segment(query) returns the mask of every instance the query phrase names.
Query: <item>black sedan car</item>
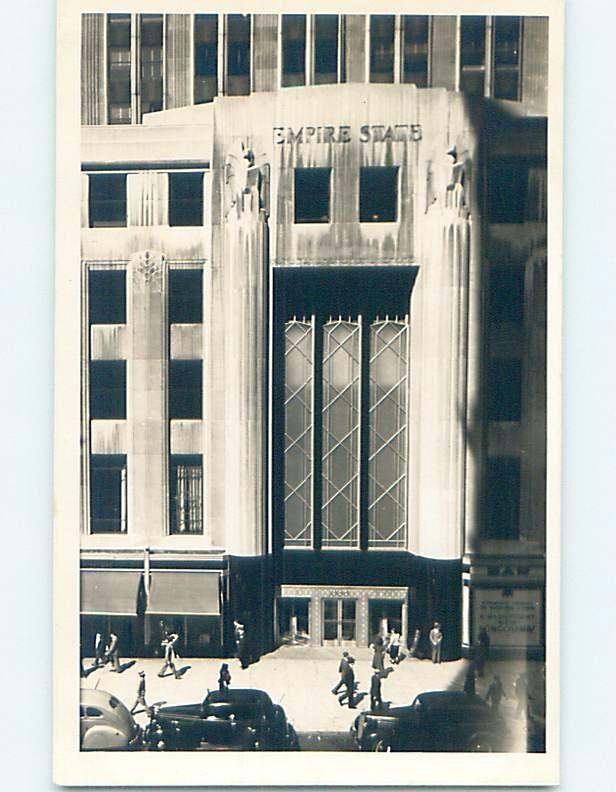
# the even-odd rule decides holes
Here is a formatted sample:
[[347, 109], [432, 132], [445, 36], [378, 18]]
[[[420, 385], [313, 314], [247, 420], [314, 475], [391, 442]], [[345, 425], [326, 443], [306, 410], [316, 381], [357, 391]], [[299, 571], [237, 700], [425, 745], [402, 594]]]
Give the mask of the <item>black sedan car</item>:
[[355, 721], [352, 728], [359, 749], [366, 751], [449, 751], [453, 752], [482, 751], [505, 751], [506, 731], [502, 719], [478, 696], [458, 691], [434, 691], [419, 694], [410, 706], [394, 706], [378, 711], [366, 711], [361, 713]]
[[224, 691], [210, 691], [202, 703], [155, 708], [145, 735], [150, 748], [154, 750], [195, 750], [199, 748], [221, 750], [297, 750], [299, 746], [297, 736], [282, 707], [273, 703], [265, 691], [253, 689], [231, 689]]

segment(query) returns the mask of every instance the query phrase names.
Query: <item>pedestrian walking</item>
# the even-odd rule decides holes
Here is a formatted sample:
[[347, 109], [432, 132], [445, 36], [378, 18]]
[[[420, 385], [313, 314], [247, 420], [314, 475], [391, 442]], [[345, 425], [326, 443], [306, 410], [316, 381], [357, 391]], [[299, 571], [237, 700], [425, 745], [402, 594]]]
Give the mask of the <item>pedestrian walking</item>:
[[501, 681], [499, 675], [495, 675], [486, 693], [486, 700], [490, 705], [493, 712], [497, 712], [499, 708], [502, 698], [507, 698]]
[[378, 711], [382, 709], [383, 704], [382, 700], [381, 679], [381, 675], [379, 671], [374, 671], [371, 678], [370, 693], [370, 707], [372, 711]]
[[384, 669], [385, 650], [382, 638], [378, 637], [371, 646], [373, 653], [372, 662], [371, 667], [376, 671], [383, 671]]
[[467, 670], [464, 683], [464, 692], [469, 695], [476, 695], [476, 676], [474, 667], [471, 665]]
[[179, 638], [179, 633], [173, 632], [168, 634], [166, 639], [163, 640], [162, 645], [164, 649], [164, 663], [158, 674], [159, 677], [164, 677], [167, 669], [170, 668], [176, 679], [181, 679], [181, 675], [179, 674], [175, 664], [176, 654], [175, 646]]
[[339, 702], [342, 706], [346, 699], [349, 708], [355, 709], [356, 707], [354, 702], [356, 685], [355, 680], [355, 676], [353, 667], [355, 660], [353, 657], [349, 657], [345, 673], [344, 680], [346, 691], [339, 699]]
[[391, 661], [393, 665], [397, 665], [400, 661], [400, 641], [401, 635], [393, 628], [389, 640], [388, 651]]
[[529, 702], [530, 698], [529, 694], [527, 677], [525, 673], [520, 673], [514, 682], [514, 695], [516, 699], [516, 706], [515, 717], [519, 718], [523, 715], [528, 716]]
[[338, 695], [339, 691], [345, 684], [345, 677], [348, 670], [349, 662], [349, 651], [343, 651], [342, 657], [339, 663], [338, 670], [340, 677], [338, 682], [332, 690], [331, 692], [335, 695]]
[[120, 645], [118, 636], [112, 629], [109, 634], [109, 645], [105, 657], [105, 662], [112, 662], [113, 667], [110, 671], [116, 672], [120, 672]]
[[441, 663], [441, 648], [443, 637], [439, 622], [435, 622], [429, 634], [429, 638], [431, 649], [432, 663]]
[[484, 674], [485, 664], [489, 658], [490, 639], [488, 631], [484, 626], [481, 626], [479, 632], [475, 658], [475, 662], [478, 676], [483, 678]]
[[222, 663], [220, 668], [218, 682], [220, 692], [227, 691], [231, 682], [231, 676], [228, 665], [227, 663]]
[[141, 706], [146, 713], [149, 713], [150, 709], [146, 702], [146, 675], [143, 670], [139, 672], [139, 680], [136, 699], [130, 711], [131, 714], [134, 714], [138, 706]]
[[106, 650], [105, 645], [102, 634], [98, 631], [95, 636], [94, 645], [94, 664], [93, 662], [94, 669], [105, 665], [105, 654]]
[[418, 655], [418, 650], [421, 634], [421, 629], [415, 629], [413, 638], [411, 646], [409, 652], [409, 657], [414, 657]]
[[236, 649], [236, 657], [240, 660], [241, 668], [245, 669], [249, 666], [249, 661], [247, 649], [247, 642], [245, 626], [236, 619], [233, 623], [234, 627], [234, 637]]

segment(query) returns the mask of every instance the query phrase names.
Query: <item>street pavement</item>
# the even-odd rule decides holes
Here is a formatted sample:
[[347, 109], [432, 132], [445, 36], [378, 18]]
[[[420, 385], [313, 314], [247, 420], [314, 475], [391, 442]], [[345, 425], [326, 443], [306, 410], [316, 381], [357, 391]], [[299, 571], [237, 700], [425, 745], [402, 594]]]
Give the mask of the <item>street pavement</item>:
[[[365, 647], [350, 650], [355, 658], [355, 678], [359, 683], [357, 709], [341, 706], [331, 689], [339, 679], [337, 671], [342, 649], [329, 647], [302, 647], [284, 646], [265, 656], [243, 671], [235, 658], [227, 659], [232, 678], [231, 687], [266, 689], [274, 702], [282, 705], [300, 737], [302, 748], [310, 750], [343, 750], [342, 746], [351, 746], [346, 737], [356, 714], [369, 707], [369, 688], [371, 673], [371, 651]], [[121, 673], [112, 672], [110, 666], [92, 671], [80, 681], [83, 688], [97, 687], [114, 694], [130, 708], [135, 701], [140, 669], [146, 672], [146, 698], [148, 705], [160, 702], [175, 704], [201, 702], [210, 689], [216, 689], [221, 658], [181, 658], [176, 663], [183, 676], [178, 680], [170, 673], [162, 679], [157, 676], [163, 662], [159, 659], [122, 659]], [[463, 660], [434, 664], [428, 659], [405, 658], [382, 683], [382, 699], [397, 704], [411, 703], [416, 694], [429, 690], [462, 689], [469, 661]], [[527, 718], [516, 718], [513, 682], [521, 671], [528, 672], [533, 711], [541, 717], [544, 713], [542, 665], [522, 660], [499, 660], [487, 663], [484, 677], [477, 680], [477, 694], [484, 696], [495, 672], [501, 677], [506, 695], [499, 709], [506, 721], [511, 737], [510, 751], [527, 751]], [[146, 713], [136, 713], [136, 720], [143, 726], [147, 723]], [[89, 670], [92, 659], [84, 659], [84, 669]]]

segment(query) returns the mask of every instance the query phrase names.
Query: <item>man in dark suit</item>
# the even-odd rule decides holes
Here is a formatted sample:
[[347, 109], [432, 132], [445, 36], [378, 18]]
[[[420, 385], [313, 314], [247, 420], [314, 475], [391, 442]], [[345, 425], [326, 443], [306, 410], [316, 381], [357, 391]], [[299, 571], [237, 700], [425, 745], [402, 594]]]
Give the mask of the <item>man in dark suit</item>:
[[339, 691], [345, 685], [344, 679], [349, 666], [349, 655], [348, 651], [344, 651], [341, 659], [339, 664], [338, 671], [340, 678], [338, 682], [331, 692], [335, 695], [338, 695]]

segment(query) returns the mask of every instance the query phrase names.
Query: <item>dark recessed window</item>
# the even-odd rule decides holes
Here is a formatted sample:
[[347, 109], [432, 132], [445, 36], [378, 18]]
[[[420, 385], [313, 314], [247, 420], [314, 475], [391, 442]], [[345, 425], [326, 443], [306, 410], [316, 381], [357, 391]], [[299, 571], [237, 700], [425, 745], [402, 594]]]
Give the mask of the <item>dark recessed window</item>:
[[227, 16], [227, 67], [226, 94], [231, 95], [245, 95], [250, 93], [251, 33], [251, 15], [232, 14]]
[[306, 80], [305, 64], [306, 50], [306, 16], [297, 14], [284, 14], [282, 18], [281, 40], [282, 44], [282, 86], [289, 86], [305, 85]]
[[339, 16], [334, 14], [316, 14], [314, 20], [314, 84], [336, 83], [338, 79], [338, 36]]
[[394, 15], [370, 15], [370, 82], [385, 83], [394, 82], [394, 41], [395, 19]]
[[169, 226], [198, 226], [203, 225], [203, 173], [178, 173], [169, 173]]
[[89, 227], [125, 227], [127, 222], [126, 174], [89, 174]]
[[91, 533], [125, 533], [127, 528], [126, 515], [126, 481], [127, 471], [125, 455], [91, 455], [90, 460], [90, 511]]
[[107, 100], [108, 120], [109, 124], [130, 124], [132, 119], [131, 114], [131, 14], [108, 14], [107, 19]]
[[217, 74], [218, 70], [218, 14], [196, 14], [194, 24], [194, 100], [195, 104], [212, 101], [218, 92]]
[[112, 361], [90, 361], [90, 419], [126, 419], [126, 360], [114, 360]]
[[203, 468], [202, 455], [171, 455], [169, 462], [170, 529], [172, 534], [203, 534]]
[[521, 361], [517, 359], [492, 359], [490, 363], [488, 388], [489, 392], [489, 418], [493, 421], [520, 421], [521, 415]]
[[473, 95], [483, 95], [485, 82], [486, 16], [462, 16], [460, 31], [460, 90]]
[[203, 287], [202, 270], [193, 269], [187, 270], [180, 270], [170, 269], [169, 274], [169, 323], [200, 323], [204, 320], [202, 314], [203, 306]]
[[429, 17], [425, 15], [405, 15], [402, 19], [403, 47], [403, 82], [415, 84], [419, 87], [427, 86], [428, 64]]
[[494, 17], [494, 80], [493, 94], [496, 99], [519, 100], [521, 29], [521, 18], [507, 16], [501, 17]]
[[488, 212], [489, 222], [513, 224], [523, 223], [525, 219], [528, 182], [528, 168], [525, 160], [513, 158], [504, 158], [490, 161], [488, 171]]
[[126, 272], [122, 270], [90, 270], [88, 274], [88, 285], [89, 289], [88, 298], [89, 324], [124, 324], [126, 320]]
[[520, 458], [508, 457], [491, 457], [487, 459], [485, 509], [482, 534], [484, 538], [500, 540], [519, 540], [520, 493]]
[[491, 267], [490, 272], [489, 297], [489, 320], [492, 325], [501, 322], [508, 322], [519, 324], [523, 321], [524, 268], [519, 266], [509, 266], [507, 267]]
[[169, 377], [169, 419], [200, 419], [202, 415], [202, 360], [171, 360], [170, 364]]
[[141, 119], [145, 113], [163, 110], [163, 16], [159, 14], [142, 14], [140, 18], [140, 56], [139, 60], [140, 76], [140, 113]]
[[327, 223], [330, 219], [330, 178], [331, 168], [295, 168], [295, 223]]
[[360, 222], [392, 222], [397, 220], [398, 167], [382, 166], [384, 167], [361, 167], [360, 172]]

